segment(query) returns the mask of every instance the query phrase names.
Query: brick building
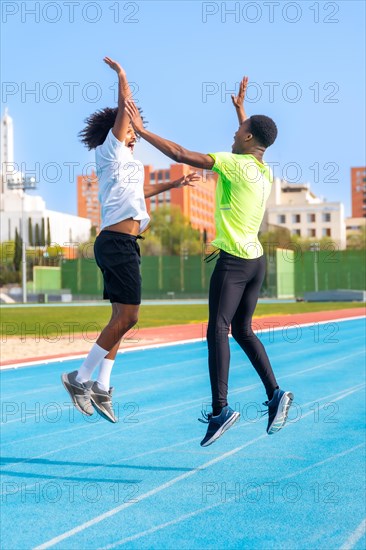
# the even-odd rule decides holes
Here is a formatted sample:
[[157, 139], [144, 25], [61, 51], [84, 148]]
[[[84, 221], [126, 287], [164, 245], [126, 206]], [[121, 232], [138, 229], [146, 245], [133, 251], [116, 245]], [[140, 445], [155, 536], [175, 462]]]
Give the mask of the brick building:
[[162, 169], [154, 170], [149, 166], [145, 166], [145, 181], [152, 185], [164, 183], [177, 180], [192, 171], [196, 171], [201, 176], [201, 180], [193, 186], [187, 186], [170, 190], [150, 198], [146, 200], [148, 212], [152, 212], [161, 205], [172, 205], [179, 206], [184, 216], [188, 218], [193, 228], [199, 230], [202, 234], [206, 231], [207, 242], [213, 241], [215, 234], [214, 215], [215, 201], [216, 175], [211, 172], [208, 172], [181, 164], [172, 164], [169, 169]]
[[90, 219], [91, 223], [99, 233], [101, 220], [100, 219], [100, 204], [98, 198], [98, 181], [95, 173], [94, 172], [90, 175], [86, 176], [77, 176], [77, 206], [78, 216], [84, 217]]
[[[156, 185], [176, 180], [194, 170], [203, 177], [194, 187], [190, 186], [170, 190], [145, 200], [149, 214], [162, 205], [172, 205], [179, 206], [184, 216], [188, 218], [193, 228], [199, 230], [202, 234], [206, 233], [207, 242], [213, 241], [215, 234], [214, 218], [215, 200], [216, 174], [192, 168], [182, 164], [172, 164], [170, 168], [154, 170], [151, 166], [144, 166], [146, 184]], [[88, 217], [99, 232], [100, 229], [100, 205], [98, 199], [98, 180], [94, 173], [89, 176], [77, 176], [77, 185], [78, 216]]]
[[366, 167], [355, 167], [351, 169], [351, 185], [352, 207], [352, 218], [366, 218]]

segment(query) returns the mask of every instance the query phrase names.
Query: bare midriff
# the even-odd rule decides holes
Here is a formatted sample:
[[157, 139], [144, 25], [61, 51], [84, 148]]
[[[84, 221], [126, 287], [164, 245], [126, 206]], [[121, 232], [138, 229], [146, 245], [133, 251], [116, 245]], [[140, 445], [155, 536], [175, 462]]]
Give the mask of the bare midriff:
[[128, 218], [128, 219], [123, 220], [115, 224], [104, 227], [103, 230], [107, 230], [125, 233], [137, 236], [140, 232], [140, 222], [132, 218]]

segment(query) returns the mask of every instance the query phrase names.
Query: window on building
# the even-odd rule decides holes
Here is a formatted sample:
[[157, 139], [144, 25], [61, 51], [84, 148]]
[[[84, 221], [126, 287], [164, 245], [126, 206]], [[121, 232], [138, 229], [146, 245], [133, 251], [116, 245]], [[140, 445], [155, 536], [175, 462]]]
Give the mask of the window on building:
[[165, 192], [165, 197], [166, 201], [170, 201], [171, 197], [171, 193], [169, 189], [168, 191]]
[[292, 236], [293, 235], [301, 236], [301, 233], [300, 229], [293, 229], [291, 232]]
[[292, 219], [292, 223], [300, 223], [301, 219], [300, 214], [293, 214]]
[[308, 223], [314, 223], [316, 221], [316, 217], [314, 213], [311, 213], [307, 215], [307, 219]]
[[277, 220], [278, 218], [278, 223], [281, 224], [287, 223], [286, 222], [286, 216], [284, 215], [278, 215]]
[[155, 182], [155, 172], [151, 172], [153, 173], [150, 173], [150, 184], [154, 184]]
[[317, 237], [316, 236], [316, 230], [314, 229], [308, 229], [308, 237], [313, 238]]
[[331, 237], [331, 229], [329, 228], [323, 228], [322, 231], [322, 236], [325, 237], [325, 236], [327, 237]]
[[329, 213], [323, 213], [322, 219], [323, 217], [323, 222], [330, 222], [331, 220], [331, 214]]
[[163, 173], [164, 172], [160, 171], [158, 173], [158, 182], [161, 183], [163, 179]]
[[152, 200], [150, 206], [150, 210], [151, 212], [156, 210], [156, 202]]
[[165, 172], [165, 180], [169, 181], [170, 179], [170, 172], [171, 171], [167, 170]]

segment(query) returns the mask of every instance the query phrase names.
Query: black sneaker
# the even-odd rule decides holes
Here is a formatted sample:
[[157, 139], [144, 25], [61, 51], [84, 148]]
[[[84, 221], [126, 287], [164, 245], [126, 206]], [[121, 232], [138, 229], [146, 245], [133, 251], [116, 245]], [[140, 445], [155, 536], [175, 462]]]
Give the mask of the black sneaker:
[[204, 411], [202, 411], [202, 415], [205, 420], [199, 419], [198, 420], [203, 423], [208, 423], [207, 433], [204, 438], [201, 442], [200, 445], [204, 447], [210, 445], [216, 441], [221, 435], [233, 425], [240, 415], [239, 413], [233, 410], [227, 405], [223, 408], [219, 416], [214, 416], [210, 413], [208, 414]]
[[268, 421], [267, 432], [270, 435], [275, 433], [282, 429], [286, 422], [288, 415], [289, 409], [292, 403], [294, 397], [293, 393], [284, 391], [280, 389], [276, 389], [272, 398], [271, 401], [267, 401], [262, 404], [268, 407], [268, 411], [264, 411], [269, 415]]
[[117, 422], [113, 409], [112, 400], [112, 396], [113, 388], [111, 387], [109, 391], [105, 391], [99, 387], [97, 382], [94, 382], [90, 390], [90, 396], [91, 402], [95, 409], [97, 413], [105, 419], [113, 423]]
[[93, 415], [94, 411], [91, 403], [90, 396], [90, 387], [92, 386], [92, 382], [88, 381], [84, 383], [80, 383], [76, 381], [76, 377], [78, 373], [77, 370], [70, 373], [66, 373], [62, 374], [61, 378], [64, 386], [66, 390], [70, 396], [75, 407], [82, 413], [88, 416]]

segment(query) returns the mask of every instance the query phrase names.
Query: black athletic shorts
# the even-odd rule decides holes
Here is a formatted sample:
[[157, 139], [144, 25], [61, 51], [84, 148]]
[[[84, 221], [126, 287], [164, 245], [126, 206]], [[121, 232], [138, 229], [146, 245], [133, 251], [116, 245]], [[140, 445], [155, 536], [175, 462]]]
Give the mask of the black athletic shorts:
[[137, 237], [133, 235], [107, 230], [102, 230], [96, 239], [94, 246], [94, 253], [97, 265], [102, 271], [104, 282], [104, 286], [103, 299], [109, 299], [111, 303], [118, 303], [134, 305], [139, 305], [141, 301], [140, 249], [137, 241]]

